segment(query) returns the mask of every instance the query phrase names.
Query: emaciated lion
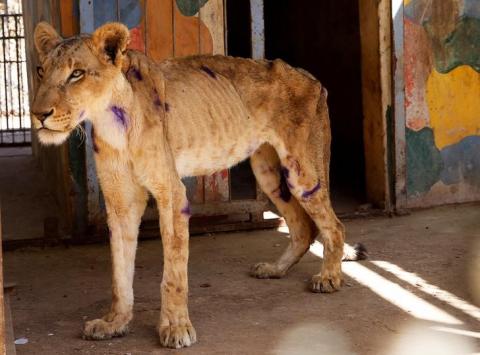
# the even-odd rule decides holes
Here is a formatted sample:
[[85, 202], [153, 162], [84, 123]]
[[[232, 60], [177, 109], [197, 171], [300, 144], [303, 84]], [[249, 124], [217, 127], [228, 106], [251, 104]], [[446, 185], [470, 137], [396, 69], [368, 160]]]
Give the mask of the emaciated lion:
[[[187, 273], [190, 209], [181, 177], [210, 174], [230, 167], [250, 157], [252, 169], [260, 186], [287, 221], [291, 234], [290, 245], [275, 263], [259, 263], [253, 267], [252, 274], [259, 278], [280, 278], [307, 252], [319, 229], [324, 247], [324, 258], [320, 272], [312, 277], [311, 289], [315, 292], [333, 292], [342, 286], [341, 262], [344, 242], [344, 228], [332, 209], [329, 193], [330, 129], [325, 88], [307, 72], [293, 68], [281, 60], [261, 61], [221, 56], [199, 56], [170, 59], [157, 64], [142, 53], [127, 49], [130, 31], [121, 23], [109, 23], [99, 28], [90, 36], [85, 35], [62, 39], [48, 23], [39, 23], [35, 29], [34, 40], [41, 65], [37, 68], [39, 84], [31, 109], [34, 127], [42, 144], [62, 144], [85, 119], [92, 123], [92, 137], [98, 176], [105, 199], [111, 243], [113, 277], [111, 310], [102, 318], [86, 322], [83, 335], [88, 339], [104, 339], [125, 334], [132, 318], [134, 263], [139, 225], [147, 202], [147, 191], [157, 200], [164, 255], [164, 270], [161, 285], [161, 309], [158, 327], [160, 342], [163, 346], [178, 348], [192, 345], [196, 340], [196, 333], [190, 321], [187, 305], [188, 284]], [[353, 250], [353, 259], [362, 250]]]

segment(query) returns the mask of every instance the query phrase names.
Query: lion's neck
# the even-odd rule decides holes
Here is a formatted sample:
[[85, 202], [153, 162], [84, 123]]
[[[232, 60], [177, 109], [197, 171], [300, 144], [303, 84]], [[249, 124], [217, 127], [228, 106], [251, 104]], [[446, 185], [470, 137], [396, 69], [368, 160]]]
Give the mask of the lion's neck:
[[136, 98], [133, 94], [132, 88], [128, 82], [123, 76], [119, 76], [112, 84], [111, 97], [107, 100], [108, 104], [93, 111], [89, 118], [93, 125], [96, 134], [100, 139], [114, 148], [119, 150], [123, 150], [127, 148], [128, 137], [130, 132], [137, 124], [136, 120], [138, 107], [135, 103]]

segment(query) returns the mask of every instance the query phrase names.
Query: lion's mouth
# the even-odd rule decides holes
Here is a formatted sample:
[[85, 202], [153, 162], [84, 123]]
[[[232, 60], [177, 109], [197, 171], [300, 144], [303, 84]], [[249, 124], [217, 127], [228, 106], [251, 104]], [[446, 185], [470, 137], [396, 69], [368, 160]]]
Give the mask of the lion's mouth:
[[37, 132], [39, 132], [43, 130], [54, 132], [65, 133], [67, 132], [63, 130], [60, 130], [49, 128], [43, 126], [39, 128], [38, 127]]

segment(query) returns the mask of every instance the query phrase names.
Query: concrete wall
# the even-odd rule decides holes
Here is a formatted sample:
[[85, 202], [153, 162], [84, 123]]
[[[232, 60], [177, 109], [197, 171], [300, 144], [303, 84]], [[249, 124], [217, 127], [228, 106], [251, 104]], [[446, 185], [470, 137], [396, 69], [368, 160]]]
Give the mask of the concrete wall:
[[480, 0], [404, 0], [404, 71], [405, 93], [406, 190], [407, 206], [412, 207], [435, 205], [439, 204], [480, 200]]

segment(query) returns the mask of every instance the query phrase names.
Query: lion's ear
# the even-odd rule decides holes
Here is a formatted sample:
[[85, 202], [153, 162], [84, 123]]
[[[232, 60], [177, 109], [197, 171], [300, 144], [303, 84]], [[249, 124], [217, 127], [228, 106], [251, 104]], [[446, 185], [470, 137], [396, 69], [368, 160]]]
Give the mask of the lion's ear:
[[99, 28], [93, 33], [92, 38], [94, 47], [98, 51], [100, 58], [107, 62], [109, 62], [118, 67], [122, 65], [122, 60], [130, 40], [130, 36], [128, 28], [124, 25], [120, 23], [107, 23]]
[[41, 58], [45, 57], [55, 46], [62, 41], [62, 39], [51, 25], [45, 22], [40, 22], [36, 27], [34, 33], [34, 40], [35, 46], [40, 57]]

